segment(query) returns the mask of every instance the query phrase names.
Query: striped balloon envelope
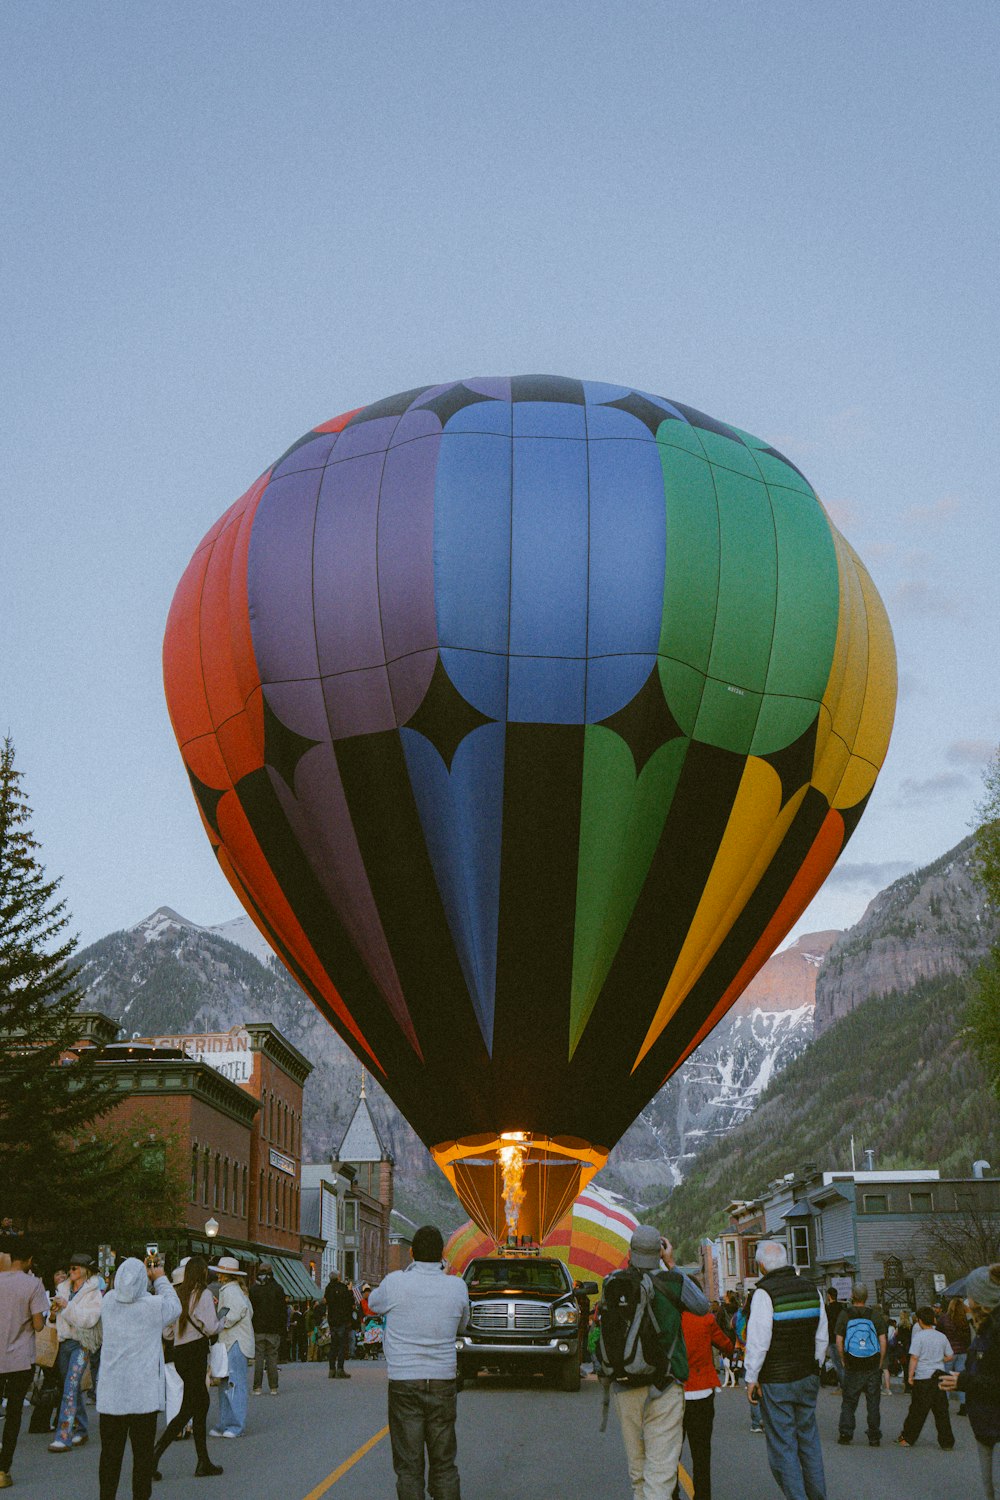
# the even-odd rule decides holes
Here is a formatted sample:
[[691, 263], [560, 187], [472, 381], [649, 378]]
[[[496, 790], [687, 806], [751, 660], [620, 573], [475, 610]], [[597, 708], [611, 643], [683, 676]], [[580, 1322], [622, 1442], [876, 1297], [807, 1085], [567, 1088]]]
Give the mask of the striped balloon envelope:
[[[541, 1251], [563, 1261], [575, 1279], [599, 1281], [624, 1265], [628, 1259], [630, 1237], [638, 1221], [616, 1196], [592, 1184], [575, 1201], [570, 1212], [559, 1219], [542, 1242]], [[460, 1275], [474, 1258], [494, 1254], [497, 1248], [493, 1238], [470, 1220], [453, 1233], [445, 1245], [445, 1260]]]
[[169, 712], [204, 826], [227, 880], [283, 962], [416, 1128], [477, 1222], [502, 1239], [506, 1209], [496, 1150], [508, 1136], [525, 1167], [521, 1230], [539, 1237], [554, 1226], [652, 1094], [718, 1021], [811, 901], [862, 816], [886, 752], [895, 704], [895, 658], [887, 616], [869, 576], [797, 467], [768, 442], [686, 405], [631, 388], [547, 375], [429, 385], [356, 409], [307, 431], [209, 530], [178, 586], [167, 625], [163, 659]]

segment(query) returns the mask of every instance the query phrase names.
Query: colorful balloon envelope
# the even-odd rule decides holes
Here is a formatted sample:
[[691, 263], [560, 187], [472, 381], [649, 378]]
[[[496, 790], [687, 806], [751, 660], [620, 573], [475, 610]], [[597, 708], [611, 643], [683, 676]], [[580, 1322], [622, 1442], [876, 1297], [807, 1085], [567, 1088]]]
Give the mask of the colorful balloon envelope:
[[628, 387], [530, 375], [427, 386], [347, 413], [304, 434], [212, 528], [194, 555], [174, 597], [163, 647], [168, 707], [202, 818], [226, 877], [276, 953], [428, 1144], [476, 1221], [502, 1239], [506, 1212], [495, 1159], [502, 1136], [516, 1137], [526, 1171], [522, 1229], [539, 1237], [556, 1223], [647, 1101], [720, 1019], [812, 899], [859, 821], [886, 753], [895, 703], [895, 661], [889, 622], [873, 584], [797, 467], [766, 442], [682, 404]]
[[[552, 1255], [564, 1262], [575, 1279], [583, 1281], [595, 1279], [601, 1281], [628, 1261], [630, 1237], [638, 1222], [615, 1196], [592, 1184], [575, 1200], [569, 1213], [565, 1214], [547, 1234], [541, 1246], [542, 1253]], [[496, 1246], [492, 1235], [470, 1220], [454, 1232], [445, 1245], [445, 1259], [455, 1273], [462, 1274], [474, 1258], [493, 1254]]]

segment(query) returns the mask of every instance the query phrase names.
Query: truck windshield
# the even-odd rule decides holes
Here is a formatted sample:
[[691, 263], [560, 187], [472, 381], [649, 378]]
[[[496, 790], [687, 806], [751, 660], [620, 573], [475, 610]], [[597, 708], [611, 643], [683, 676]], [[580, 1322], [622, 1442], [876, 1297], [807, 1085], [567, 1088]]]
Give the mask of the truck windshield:
[[491, 1260], [475, 1262], [466, 1274], [470, 1288], [479, 1290], [512, 1287], [522, 1291], [561, 1292], [568, 1288], [560, 1262], [544, 1262]]

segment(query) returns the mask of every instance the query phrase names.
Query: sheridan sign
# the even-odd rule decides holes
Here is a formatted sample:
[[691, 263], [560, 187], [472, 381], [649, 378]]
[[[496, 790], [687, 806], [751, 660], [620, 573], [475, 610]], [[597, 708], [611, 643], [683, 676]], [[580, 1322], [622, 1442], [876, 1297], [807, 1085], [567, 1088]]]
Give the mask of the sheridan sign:
[[247, 1084], [251, 1082], [252, 1060], [248, 1033], [243, 1026], [234, 1026], [230, 1031], [219, 1033], [197, 1033], [177, 1035], [159, 1035], [148, 1039], [154, 1048], [168, 1048], [181, 1050], [194, 1060], [205, 1063], [236, 1084]]

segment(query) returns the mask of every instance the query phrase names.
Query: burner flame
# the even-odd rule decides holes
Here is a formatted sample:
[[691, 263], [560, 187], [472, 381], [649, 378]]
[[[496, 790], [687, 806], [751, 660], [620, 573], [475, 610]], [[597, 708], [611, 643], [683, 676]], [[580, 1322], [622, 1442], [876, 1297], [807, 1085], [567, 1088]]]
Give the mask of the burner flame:
[[524, 1145], [519, 1143], [513, 1143], [499, 1147], [498, 1156], [502, 1174], [505, 1213], [508, 1237], [513, 1237], [517, 1235], [520, 1210], [526, 1195], [523, 1183], [526, 1149]]

